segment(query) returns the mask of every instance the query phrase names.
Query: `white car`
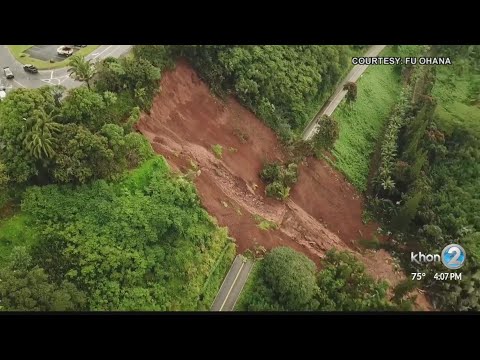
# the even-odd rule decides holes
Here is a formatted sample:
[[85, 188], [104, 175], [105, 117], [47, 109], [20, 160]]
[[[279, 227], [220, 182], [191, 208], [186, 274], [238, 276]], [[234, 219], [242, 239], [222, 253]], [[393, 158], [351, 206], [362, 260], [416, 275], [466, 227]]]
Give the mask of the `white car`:
[[71, 46], [63, 45], [57, 49], [57, 54], [61, 56], [65, 56], [68, 57], [72, 55], [73, 53], [73, 49]]
[[0, 86], [0, 101], [3, 101], [6, 97], [6, 90], [4, 86]]
[[13, 73], [10, 69], [9, 67], [5, 67], [3, 68], [5, 76], [8, 79], [12, 79], [14, 78], [14, 74]]

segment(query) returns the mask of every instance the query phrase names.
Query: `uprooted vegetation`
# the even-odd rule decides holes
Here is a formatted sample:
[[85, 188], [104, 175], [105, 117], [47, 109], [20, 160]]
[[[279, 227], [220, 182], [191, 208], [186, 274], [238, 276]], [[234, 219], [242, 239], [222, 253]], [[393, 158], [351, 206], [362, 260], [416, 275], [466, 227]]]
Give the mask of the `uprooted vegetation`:
[[260, 175], [261, 178], [267, 185], [265, 189], [266, 195], [281, 200], [285, 200], [289, 195], [291, 186], [297, 182], [298, 176], [298, 166], [294, 163], [289, 163], [287, 166], [279, 163], [265, 163]]

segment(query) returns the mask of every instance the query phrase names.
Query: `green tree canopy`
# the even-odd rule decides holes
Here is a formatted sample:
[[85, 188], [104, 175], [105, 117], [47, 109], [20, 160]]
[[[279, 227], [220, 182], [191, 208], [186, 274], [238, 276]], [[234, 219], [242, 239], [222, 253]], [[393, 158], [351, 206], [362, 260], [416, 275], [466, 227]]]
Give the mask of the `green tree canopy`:
[[272, 291], [277, 298], [279, 303], [283, 305], [288, 310], [303, 310], [310, 302], [316, 293], [317, 289], [315, 275], [316, 267], [314, 263], [304, 255], [286, 247], [279, 247], [271, 251], [264, 259], [263, 276], [265, 283], [269, 285]]
[[325, 311], [360, 311], [383, 310], [389, 309], [388, 301], [386, 297], [388, 286], [385, 282], [377, 282], [366, 273], [363, 265], [351, 254], [347, 252], [340, 252], [332, 250], [328, 252], [324, 261], [324, 268], [318, 273], [318, 284], [319, 290], [318, 295], [319, 309]]

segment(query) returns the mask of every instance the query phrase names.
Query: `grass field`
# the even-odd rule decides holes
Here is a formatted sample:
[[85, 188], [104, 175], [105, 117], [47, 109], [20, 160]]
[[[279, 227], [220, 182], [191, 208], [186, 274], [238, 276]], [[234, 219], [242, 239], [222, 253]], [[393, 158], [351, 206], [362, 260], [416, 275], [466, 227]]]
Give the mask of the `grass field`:
[[[333, 115], [339, 122], [340, 131], [339, 138], [335, 144], [333, 152], [336, 158], [335, 166], [345, 174], [348, 179], [357, 189], [362, 191], [366, 191], [371, 156], [374, 151], [377, 140], [381, 133], [383, 125], [399, 95], [401, 89], [400, 76], [393, 66], [385, 65], [369, 66], [358, 82], [357, 100], [350, 105], [344, 100], [335, 111]], [[390, 56], [394, 53], [390, 48], [386, 48], [380, 56]]]
[[[69, 58], [67, 58], [61, 62], [51, 63], [47, 61], [44, 61], [30, 57], [25, 51], [32, 47], [34, 45], [10, 45], [8, 46], [15, 59], [24, 64], [31, 64], [35, 66], [40, 70], [55, 69], [64, 67], [68, 65]], [[89, 54], [100, 46], [98, 45], [89, 45], [84, 48], [82, 48], [75, 53], [76, 55], [85, 56]]]
[[448, 68], [439, 66], [437, 69], [437, 79], [432, 93], [438, 102], [435, 115], [440, 128], [444, 131], [450, 134], [455, 128], [462, 127], [480, 136], [480, 100], [479, 96], [480, 90], [480, 74], [469, 71], [459, 74]]

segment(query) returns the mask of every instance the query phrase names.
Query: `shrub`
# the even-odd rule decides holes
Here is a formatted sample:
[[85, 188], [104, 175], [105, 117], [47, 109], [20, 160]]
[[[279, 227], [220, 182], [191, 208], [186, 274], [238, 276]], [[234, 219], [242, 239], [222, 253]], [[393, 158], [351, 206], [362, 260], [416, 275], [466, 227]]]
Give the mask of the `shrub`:
[[212, 146], [212, 150], [215, 155], [218, 159], [221, 159], [223, 154], [223, 147], [221, 145], [217, 144], [213, 145]]
[[285, 200], [289, 195], [290, 187], [286, 186], [284, 186], [281, 182], [277, 181], [275, 181], [266, 186], [266, 195], [277, 199], [278, 200]]
[[324, 115], [318, 123], [318, 129], [313, 138], [314, 147], [317, 151], [324, 150], [328, 150], [332, 148], [339, 135], [339, 127], [337, 121], [333, 117]]
[[281, 179], [282, 168], [280, 164], [276, 163], [266, 163], [263, 168], [261, 172], [260, 177], [264, 182], [269, 183]]
[[391, 306], [386, 298], [388, 286], [387, 282], [378, 282], [365, 273], [365, 267], [351, 253], [345, 252], [339, 252], [334, 250], [328, 252], [324, 261], [325, 267], [318, 275], [319, 297], [320, 306], [319, 310], [328, 311], [354, 311], [377, 310], [388, 310]]
[[357, 84], [353, 82], [349, 82], [345, 84], [343, 89], [346, 90], [347, 90], [346, 98], [348, 102], [353, 102], [356, 100], [357, 96]]
[[291, 163], [285, 166], [279, 163], [266, 163], [263, 168], [260, 174], [260, 178], [267, 183], [266, 190], [267, 196], [273, 197], [279, 200], [285, 200], [289, 195], [290, 187], [296, 183], [298, 175], [298, 168], [295, 163]]
[[283, 181], [285, 185], [290, 186], [291, 186], [297, 182], [298, 178], [298, 168], [297, 164], [293, 163], [289, 163], [283, 173]]

